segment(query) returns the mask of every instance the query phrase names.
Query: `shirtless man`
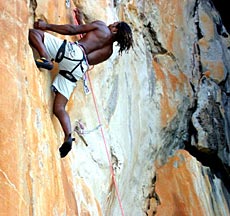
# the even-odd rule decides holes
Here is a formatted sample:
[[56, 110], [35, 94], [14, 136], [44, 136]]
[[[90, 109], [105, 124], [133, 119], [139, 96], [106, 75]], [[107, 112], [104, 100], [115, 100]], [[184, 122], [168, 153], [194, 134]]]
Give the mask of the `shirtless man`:
[[[128, 24], [124, 22], [115, 22], [107, 26], [103, 21], [97, 21], [87, 24], [73, 25], [75, 24], [67, 24], [63, 25], [49, 24], [41, 20], [34, 23], [34, 29], [29, 29], [29, 43], [38, 51], [40, 58], [35, 61], [37, 66], [37, 67], [52, 70], [53, 66], [53, 60], [59, 63], [59, 73], [56, 77], [52, 85], [52, 90], [56, 93], [53, 106], [53, 112], [58, 119], [61, 125], [65, 135], [64, 142], [59, 149], [62, 158], [66, 156], [72, 147], [72, 141], [74, 140], [71, 136], [71, 132], [72, 132], [70, 119], [68, 114], [65, 109], [67, 103], [76, 85], [77, 80], [81, 79], [86, 71], [88, 70], [89, 65], [96, 65], [108, 59], [113, 54], [113, 43], [116, 42], [119, 47], [119, 54], [122, 54], [123, 51], [127, 51], [131, 48], [133, 43], [132, 32]], [[46, 31], [50, 31], [65, 35], [76, 35], [80, 34], [83, 36], [78, 42], [72, 42], [68, 41], [65, 43], [60, 39], [46, 32]], [[62, 46], [65, 50], [58, 49]], [[78, 20], [80, 24], [82, 20]]]

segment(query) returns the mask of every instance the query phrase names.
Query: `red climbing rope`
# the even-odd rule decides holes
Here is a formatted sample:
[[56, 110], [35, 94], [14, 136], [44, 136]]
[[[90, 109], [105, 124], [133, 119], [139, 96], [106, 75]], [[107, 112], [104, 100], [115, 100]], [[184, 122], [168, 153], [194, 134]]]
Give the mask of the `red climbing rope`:
[[[106, 152], [109, 163], [111, 175], [112, 175], [112, 179], [115, 187], [115, 189], [119, 204], [121, 210], [122, 216], [124, 216], [124, 211], [122, 205], [121, 200], [119, 195], [118, 186], [116, 182], [116, 180], [114, 172], [112, 165], [111, 159], [109, 154], [109, 150], [108, 149], [106, 140], [104, 135], [103, 128], [104, 127], [100, 127], [101, 133], [103, 139], [104, 145]], [[93, 89], [91, 80], [89, 74], [88, 70], [87, 72], [87, 76], [90, 84], [90, 88], [92, 93], [94, 104], [97, 116], [99, 124], [101, 125], [101, 121], [99, 113], [97, 106], [95, 95]]]
[[[106, 153], [109, 164], [110, 170], [112, 177], [113, 182], [115, 189], [115, 190], [118, 200], [121, 211], [122, 216], [124, 216], [124, 212], [118, 189], [118, 186], [116, 181], [115, 174], [113, 169], [112, 162], [110, 157], [109, 152], [103, 130], [103, 127], [100, 127], [100, 129], [103, 140]], [[96, 112], [99, 125], [102, 125], [101, 120], [98, 109], [96, 101], [96, 98], [94, 92], [92, 83], [89, 75], [89, 71], [93, 69], [92, 67], [91, 69], [87, 70], [87, 77], [89, 81], [91, 93], [92, 93], [93, 100]], [[74, 13], [74, 19], [77, 25], [79, 24]], [[82, 37], [82, 35], [79, 36]]]

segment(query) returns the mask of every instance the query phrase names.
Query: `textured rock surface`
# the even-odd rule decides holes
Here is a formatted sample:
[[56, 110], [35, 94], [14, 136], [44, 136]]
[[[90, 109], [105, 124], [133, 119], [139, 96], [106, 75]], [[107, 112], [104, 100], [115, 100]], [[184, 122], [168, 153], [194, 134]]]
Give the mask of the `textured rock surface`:
[[[1, 99], [0, 103], [1, 133], [0, 152], [0, 215], [36, 215], [40, 216], [61, 215], [98, 215], [113, 216], [122, 215], [122, 207], [125, 215], [212, 215], [230, 215], [230, 189], [229, 185], [230, 161], [229, 149], [230, 145], [230, 80], [229, 76], [230, 66], [230, 39], [213, 4], [207, 0], [191, 1], [174, 0], [134, 1], [123, 0], [119, 1], [70, 1], [70, 8], [66, 7], [66, 1], [20, 1], [0, 2], [1, 13], [0, 18], [2, 48], [0, 62], [1, 73], [0, 90]], [[65, 159], [60, 159], [58, 149], [63, 140], [63, 135], [59, 123], [52, 113], [53, 94], [50, 90], [50, 85], [57, 71], [56, 67], [51, 72], [37, 69], [34, 63], [32, 50], [28, 43], [28, 29], [32, 27], [34, 19], [42, 18], [48, 22], [61, 24], [72, 22], [72, 9], [77, 6], [83, 9], [85, 22], [100, 18], [107, 23], [122, 19], [132, 24], [135, 42], [134, 49], [120, 57], [115, 51], [110, 60], [93, 68], [90, 74], [106, 141], [105, 145], [101, 134], [91, 92], [87, 97], [83, 92], [80, 81], [68, 104], [73, 128], [80, 119], [84, 124], [87, 132], [82, 139], [75, 133], [77, 141], [69, 155]], [[110, 170], [109, 159], [114, 169], [119, 197], [117, 196]], [[75, 41], [76, 37], [65, 37]], [[118, 198], [120, 198], [122, 205], [119, 205]]]
[[[203, 166], [194, 158], [185, 151], [179, 150], [175, 156], [169, 159], [168, 163], [157, 170], [156, 189], [156, 193], [160, 199], [159, 202], [161, 203], [156, 210], [157, 214], [156, 215], [217, 215], [229, 215], [228, 200], [226, 199], [230, 197], [225, 197], [226, 188], [222, 184], [220, 180], [213, 175], [208, 167]], [[216, 191], [218, 193], [212, 193], [212, 191]]]

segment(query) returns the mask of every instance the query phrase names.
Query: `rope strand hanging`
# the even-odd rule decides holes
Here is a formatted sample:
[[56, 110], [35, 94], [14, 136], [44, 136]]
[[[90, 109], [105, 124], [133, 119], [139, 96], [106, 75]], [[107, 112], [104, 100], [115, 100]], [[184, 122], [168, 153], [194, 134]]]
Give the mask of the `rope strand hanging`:
[[[103, 127], [100, 127], [100, 129], [104, 145], [108, 161], [110, 169], [110, 171], [112, 178], [114, 184], [115, 190], [117, 197], [122, 216], [124, 216], [124, 210], [122, 206], [122, 204], [119, 193], [114, 171], [113, 168], [111, 159], [107, 145], [107, 143], [104, 134]], [[87, 77], [89, 81], [91, 93], [92, 93], [93, 100], [98, 121], [99, 125], [102, 125], [101, 120], [98, 109], [96, 99], [94, 92], [92, 83], [89, 75], [89, 71], [93, 69], [92, 67], [90, 70], [87, 70]], [[79, 25], [78, 21], [77, 20], [75, 15], [75, 11], [73, 11], [74, 13], [74, 19], [76, 24]], [[81, 38], [84, 35], [80, 35]]]

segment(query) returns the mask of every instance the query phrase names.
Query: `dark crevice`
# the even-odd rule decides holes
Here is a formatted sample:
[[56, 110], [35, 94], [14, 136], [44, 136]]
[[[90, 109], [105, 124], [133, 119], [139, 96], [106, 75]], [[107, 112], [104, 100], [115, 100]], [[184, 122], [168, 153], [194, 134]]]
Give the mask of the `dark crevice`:
[[223, 81], [219, 83], [219, 86], [221, 90], [222, 94], [222, 105], [225, 111], [225, 128], [224, 126], [228, 145], [226, 145], [226, 151], [229, 155], [230, 149], [230, 130], [229, 132], [230, 124], [230, 90], [229, 85], [230, 81], [229, 77], [229, 73], [227, 73], [226, 77]]
[[201, 71], [202, 73], [203, 69], [200, 57], [201, 57], [201, 53], [199, 45], [197, 43], [196, 50], [196, 54], [198, 57], [197, 61], [198, 59], [198, 67], [200, 73]]
[[192, 146], [187, 144], [185, 147], [185, 151], [186, 150], [200, 162], [201, 162], [202, 165], [209, 167], [213, 174], [215, 174], [218, 178], [222, 180], [224, 185], [230, 194], [230, 186], [229, 181], [230, 183], [230, 177], [228, 169], [226, 167], [215, 153], [207, 153], [197, 149], [195, 146]]
[[197, 34], [198, 40], [202, 39], [204, 37], [199, 26], [199, 22], [196, 23], [197, 29]]
[[[230, 167], [224, 164], [218, 156], [216, 151], [207, 151], [207, 149], [199, 149], [191, 144], [192, 142], [192, 138], [195, 143], [198, 143], [198, 133], [192, 122], [192, 118], [191, 117], [189, 123], [188, 128], [188, 132], [189, 136], [187, 140], [184, 143], [184, 149], [187, 151], [194, 157], [203, 165], [209, 167], [212, 173], [216, 175], [219, 179], [221, 179], [225, 187], [230, 194], [230, 183], [229, 185], [230, 179]], [[197, 108], [197, 100], [194, 100], [193, 107], [190, 108], [190, 113], [194, 113]]]
[[216, 24], [216, 26], [218, 34], [226, 38], [228, 37], [228, 34], [224, 31], [223, 26], [223, 25], [221, 22], [220, 24]]
[[155, 191], [156, 176], [155, 175], [152, 179], [151, 185], [152, 183], [152, 189], [148, 195], [147, 202], [147, 207], [145, 211], [145, 215], [147, 216], [151, 216], [149, 215], [153, 216], [155, 215], [157, 211], [155, 210], [157, 210], [156, 207], [151, 206], [151, 200], [154, 199], [157, 205], [160, 205], [161, 204], [160, 199], [156, 192]]
[[[229, 12], [229, 8], [228, 4], [229, 2], [225, 0], [212, 0], [213, 5], [214, 3], [215, 8], [219, 13], [222, 20], [222, 22], [228, 32], [230, 32], [230, 24], [229, 20], [230, 20]], [[226, 37], [228, 35], [223, 35], [222, 28], [222, 26], [220, 26], [218, 27], [222, 29], [219, 29], [221, 33], [221, 35]]]
[[[193, 48], [193, 67], [192, 72], [191, 72], [193, 77], [197, 77], [197, 80], [200, 80], [202, 77], [202, 72], [203, 70], [201, 60], [200, 48], [198, 44], [199, 43], [194, 43]], [[195, 88], [196, 85], [193, 85], [194, 88], [193, 89], [194, 93], [196, 93], [196, 89]]]
[[219, 12], [221, 12], [221, 7], [223, 7], [223, 3], [222, 1], [221, 5], [219, 1], [217, 2], [210, 0], [210, 4], [213, 10], [217, 12], [218, 14], [218, 16], [214, 16], [214, 23], [216, 26], [217, 33], [222, 36], [226, 38], [228, 37], [227, 29], [225, 24], [223, 22], [223, 15]]
[[229, 93], [226, 89], [228, 88], [226, 86], [229, 78], [229, 74], [228, 72], [224, 80], [219, 83], [219, 85], [221, 89], [222, 93], [223, 92], [228, 96], [230, 96], [230, 90]]
[[196, 92], [194, 84], [190, 81], [189, 83], [190, 83], [191, 88], [194, 94]]
[[115, 8], [116, 7], [117, 7], [119, 3], [118, 2], [117, 0], [114, 0], [113, 4]]
[[200, 28], [199, 23], [199, 14], [198, 12], [199, 0], [197, 0], [195, 3], [194, 7], [193, 16], [195, 19], [196, 20], [195, 23], [197, 31], [197, 35], [198, 39], [199, 40], [204, 37]]
[[193, 12], [192, 15], [193, 18], [196, 16], [198, 4], [198, 1], [196, 1], [194, 5], [194, 9], [191, 11]]
[[151, 47], [155, 47], [155, 48], [157, 51], [150, 50], [150, 51], [153, 55], [158, 54], [163, 54], [167, 53], [167, 51], [158, 40], [157, 38], [157, 34], [155, 30], [153, 29], [152, 24], [151, 22], [148, 22], [148, 24], [143, 26], [146, 28], [149, 35], [149, 36], [145, 38], [150, 38], [152, 39], [151, 43], [150, 41]]
[[189, 133], [191, 136], [189, 142], [186, 142], [185, 145], [185, 149], [203, 165], [209, 167], [212, 173], [216, 175], [219, 179], [221, 179], [224, 185], [230, 194], [230, 183], [229, 185], [230, 179], [230, 170], [228, 166], [224, 164], [218, 156], [216, 152], [209, 151], [203, 150], [191, 145], [191, 137], [195, 138], [195, 142], [197, 142], [197, 132], [192, 123], [191, 121], [189, 129]]

